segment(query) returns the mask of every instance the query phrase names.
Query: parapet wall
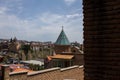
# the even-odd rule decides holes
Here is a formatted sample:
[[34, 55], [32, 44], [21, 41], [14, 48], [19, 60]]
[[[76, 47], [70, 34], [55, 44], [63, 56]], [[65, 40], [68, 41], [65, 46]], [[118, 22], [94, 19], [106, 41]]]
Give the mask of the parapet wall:
[[62, 77], [60, 80], [83, 80], [83, 66], [78, 67], [80, 66], [73, 66], [71, 67], [61, 69], [61, 73]]
[[55, 67], [57, 68], [52, 68], [44, 70], [34, 72], [30, 73], [25, 72], [13, 73], [9, 73], [9, 80], [83, 80], [83, 66], [70, 66], [72, 67], [63, 68]]

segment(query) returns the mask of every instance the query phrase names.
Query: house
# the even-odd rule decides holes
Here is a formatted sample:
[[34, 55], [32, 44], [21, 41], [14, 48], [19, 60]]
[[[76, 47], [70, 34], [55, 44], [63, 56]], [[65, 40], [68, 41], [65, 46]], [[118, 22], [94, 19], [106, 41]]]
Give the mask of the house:
[[72, 52], [71, 48], [72, 50], [72, 48], [70, 43], [65, 33], [63, 27], [61, 31], [61, 32], [56, 41], [54, 45], [54, 49], [55, 51], [53, 55], [52, 56], [48, 56], [49, 63], [48, 61], [47, 65], [50, 66], [47, 68], [52, 67], [63, 67], [61, 68], [68, 67], [74, 65], [82, 65], [83, 63], [83, 52], [82, 54], [77, 52], [77, 53]]

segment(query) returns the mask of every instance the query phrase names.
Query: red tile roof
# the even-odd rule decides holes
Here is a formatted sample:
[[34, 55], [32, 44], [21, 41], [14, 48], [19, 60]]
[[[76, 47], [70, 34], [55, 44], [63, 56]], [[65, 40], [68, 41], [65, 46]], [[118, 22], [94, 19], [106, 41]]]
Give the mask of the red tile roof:
[[15, 72], [23, 72], [23, 71], [31, 73], [29, 72], [35, 72], [35, 71], [27, 69], [22, 68], [18, 68], [12, 71]]

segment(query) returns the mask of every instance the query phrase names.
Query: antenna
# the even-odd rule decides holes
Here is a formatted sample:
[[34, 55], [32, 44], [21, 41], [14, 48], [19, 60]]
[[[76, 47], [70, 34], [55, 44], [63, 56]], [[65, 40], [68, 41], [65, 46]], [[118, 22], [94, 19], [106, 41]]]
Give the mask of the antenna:
[[62, 26], [62, 31], [64, 27], [65, 26]]

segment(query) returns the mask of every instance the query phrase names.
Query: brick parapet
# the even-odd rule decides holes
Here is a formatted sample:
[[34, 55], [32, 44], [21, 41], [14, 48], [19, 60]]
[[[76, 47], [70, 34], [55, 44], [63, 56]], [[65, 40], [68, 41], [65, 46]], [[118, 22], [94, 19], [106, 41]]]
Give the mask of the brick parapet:
[[29, 72], [23, 71], [25, 72], [22, 71], [20, 72], [13, 72], [9, 73], [9, 77], [10, 79], [8, 80], [27, 80], [27, 73]]
[[29, 72], [24, 71], [20, 71], [22, 72], [13, 72], [9, 73], [10, 76], [23, 74], [27, 74]]
[[65, 68], [59, 69], [62, 71], [71, 70], [69, 69], [80, 68], [78, 67], [80, 66], [77, 65], [73, 66]]
[[60, 67], [52, 68], [48, 69], [34, 72], [29, 73], [25, 72], [13, 72], [9, 73], [8, 77], [9, 75], [9, 80], [57, 80], [72, 79], [79, 80], [83, 80], [83, 66], [79, 66], [75, 65], [77, 66], [73, 66], [65, 68], [58, 68]]

